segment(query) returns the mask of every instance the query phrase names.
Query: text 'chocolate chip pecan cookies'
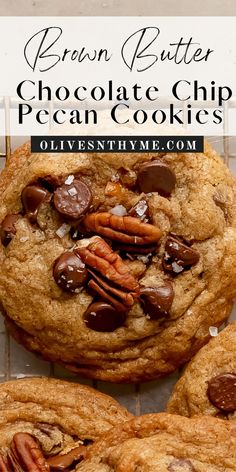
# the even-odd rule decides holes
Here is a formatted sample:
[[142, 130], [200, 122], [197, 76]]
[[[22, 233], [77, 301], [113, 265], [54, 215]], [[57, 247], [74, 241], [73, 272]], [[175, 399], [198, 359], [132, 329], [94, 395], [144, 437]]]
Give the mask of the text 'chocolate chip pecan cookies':
[[202, 415], [211, 415], [224, 418], [225, 419], [236, 420], [236, 321], [225, 329], [215, 338], [211, 340], [207, 346], [203, 347], [190, 363], [181, 378], [177, 383], [168, 404], [168, 411], [180, 414], [185, 416]]
[[88, 449], [88, 457], [78, 465], [77, 472], [221, 472], [225, 471], [232, 472], [236, 470], [236, 424], [215, 418], [202, 417], [191, 419], [161, 413], [148, 415], [134, 419], [108, 431], [100, 440]]
[[23, 472], [51, 472], [75, 470], [76, 466], [85, 456], [87, 446], [98, 439], [100, 435], [119, 423], [129, 419], [131, 415], [114, 400], [86, 386], [45, 378], [32, 378], [23, 380], [11, 381], [0, 385], [0, 472], [12, 471]]
[[0, 254], [0, 298], [10, 333], [26, 347], [48, 359], [59, 362], [75, 372], [97, 379], [122, 382], [142, 381], [168, 374], [190, 359], [209, 338], [209, 326], [221, 326], [229, 315], [236, 292], [236, 193], [235, 180], [215, 152], [206, 144], [204, 153], [194, 154], [30, 154], [26, 148], [15, 153], [0, 178], [1, 199], [0, 204], [1, 237]]

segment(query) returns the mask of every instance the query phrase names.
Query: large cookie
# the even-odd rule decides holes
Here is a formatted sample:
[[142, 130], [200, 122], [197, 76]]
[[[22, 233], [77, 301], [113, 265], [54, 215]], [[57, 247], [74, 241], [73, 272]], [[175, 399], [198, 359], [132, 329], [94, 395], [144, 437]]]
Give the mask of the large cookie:
[[[48, 469], [45, 460], [53, 466], [52, 470], [68, 470], [78, 462], [86, 450], [87, 445], [98, 439], [100, 435], [119, 423], [131, 418], [130, 414], [113, 399], [86, 386], [53, 379], [41, 378], [32, 378], [20, 380], [10, 381], [0, 385], [0, 472], [6, 472], [12, 470], [19, 472], [42, 472]], [[45, 467], [35, 467], [40, 461]]]
[[220, 419], [201, 417], [193, 419], [184, 418], [176, 415], [170, 415], [161, 413], [143, 416], [125, 423], [119, 427], [114, 428], [90, 448], [88, 458], [77, 466], [77, 472], [219, 472], [226, 471], [231, 472], [236, 470], [236, 425], [232, 422], [226, 422]]
[[211, 340], [207, 346], [203, 347], [188, 365], [179, 381], [177, 383], [168, 404], [168, 411], [174, 413], [186, 416], [191, 416], [200, 414], [217, 416], [234, 420], [236, 419], [236, 321], [225, 329], [216, 337]]
[[26, 347], [48, 359], [61, 362], [71, 370], [90, 377], [112, 381], [138, 381], [152, 379], [169, 373], [191, 358], [209, 338], [209, 326], [219, 326], [228, 317], [236, 291], [236, 228], [235, 181], [216, 153], [207, 144], [204, 154], [53, 154], [30, 154], [27, 147], [15, 153], [0, 179], [0, 220], [2, 224], [0, 251], [0, 298], [10, 332]]

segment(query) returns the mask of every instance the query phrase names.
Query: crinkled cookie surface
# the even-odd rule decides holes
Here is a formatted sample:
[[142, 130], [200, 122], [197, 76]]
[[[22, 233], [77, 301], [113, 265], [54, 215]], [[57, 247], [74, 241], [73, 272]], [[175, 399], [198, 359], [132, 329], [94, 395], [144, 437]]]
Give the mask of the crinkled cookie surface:
[[222, 331], [218, 336], [211, 340], [207, 346], [203, 347], [188, 365], [179, 381], [177, 383], [168, 404], [168, 412], [175, 413], [186, 416], [202, 415], [209, 415], [221, 417], [225, 419], [236, 420], [236, 321]]
[[[0, 206], [0, 220], [2, 224], [2, 243], [0, 247], [0, 298], [10, 332], [29, 349], [48, 359], [60, 362], [72, 370], [89, 377], [111, 381], [132, 382], [146, 380], [168, 374], [192, 357], [209, 338], [209, 326], [219, 326], [228, 317], [236, 291], [235, 265], [236, 261], [236, 230], [235, 181], [216, 153], [206, 144], [204, 154], [30, 154], [27, 147], [15, 153], [0, 178], [1, 197]], [[5, 220], [8, 215], [17, 215], [14, 220]]]
[[[48, 378], [32, 378], [6, 382], [0, 385], [0, 470], [4, 472], [10, 470], [14, 470], [26, 472], [49, 470], [49, 464], [53, 465], [55, 470], [65, 470], [70, 467], [74, 468], [86, 450], [87, 445], [98, 439], [100, 435], [119, 423], [131, 418], [131, 415], [114, 400], [108, 396], [100, 393], [93, 389], [86, 386]], [[41, 467], [36, 467], [39, 462]]]
[[191, 419], [162, 413], [148, 415], [126, 422], [122, 425], [112, 429], [90, 448], [88, 458], [77, 466], [77, 472], [205, 472], [236, 471], [236, 427], [233, 422], [227, 422], [219, 419], [202, 417]]

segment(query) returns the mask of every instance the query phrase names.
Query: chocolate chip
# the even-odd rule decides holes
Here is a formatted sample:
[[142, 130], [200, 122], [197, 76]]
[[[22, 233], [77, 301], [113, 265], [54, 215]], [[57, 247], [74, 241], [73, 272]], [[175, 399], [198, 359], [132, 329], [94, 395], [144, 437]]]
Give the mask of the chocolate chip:
[[167, 466], [168, 471], [173, 472], [196, 472], [196, 470], [190, 460], [186, 459], [175, 459]]
[[175, 275], [180, 273], [185, 270], [189, 269], [199, 261], [200, 256], [197, 250], [190, 247], [185, 243], [175, 236], [168, 236], [166, 241], [165, 248], [165, 252], [163, 257], [163, 261], [162, 261], [164, 269], [170, 272]]
[[139, 218], [141, 221], [148, 222], [150, 217], [149, 213], [149, 209], [148, 204], [146, 200], [142, 199], [143, 200], [139, 200], [139, 202], [130, 209], [128, 213], [131, 216]]
[[50, 193], [48, 190], [37, 184], [31, 184], [33, 185], [29, 185], [24, 188], [21, 195], [23, 207], [25, 211], [27, 216], [32, 223], [35, 223], [37, 220], [37, 216], [39, 209], [40, 205], [44, 202], [50, 201], [51, 197]]
[[161, 196], [165, 197], [169, 197], [175, 186], [176, 182], [176, 177], [174, 173], [167, 164], [158, 160], [154, 160], [154, 161], [146, 163], [141, 166], [139, 170], [137, 179], [139, 187], [141, 191], [147, 193], [154, 192], [158, 192]]
[[15, 223], [17, 222], [20, 217], [20, 215], [16, 214], [8, 214], [4, 219], [1, 225], [1, 229], [0, 233], [1, 239], [2, 244], [6, 247], [10, 242], [13, 238], [16, 233]]
[[64, 216], [70, 219], [76, 220], [85, 213], [88, 209], [90, 205], [92, 196], [90, 191], [87, 185], [81, 181], [76, 179], [70, 184], [64, 184], [56, 189], [54, 193], [54, 204], [58, 212]]
[[158, 287], [141, 287], [140, 292], [140, 297], [141, 303], [143, 307], [144, 312], [152, 319], [157, 319], [168, 316], [173, 301], [174, 295], [174, 291], [171, 283], [167, 281], [162, 286]]
[[232, 373], [226, 373], [218, 375], [210, 380], [208, 384], [208, 388], [207, 392], [209, 399], [213, 405], [217, 408], [226, 412], [231, 412], [236, 410], [236, 374]]
[[53, 274], [55, 281], [60, 288], [65, 291], [70, 292], [76, 292], [76, 290], [83, 286], [87, 279], [88, 273], [86, 268], [79, 255], [77, 255], [73, 252], [68, 251], [64, 253], [55, 261], [53, 269]]
[[84, 315], [84, 321], [87, 327], [95, 331], [102, 332], [110, 332], [114, 331], [121, 326], [122, 326], [125, 320], [125, 313], [121, 313], [117, 311], [114, 307], [107, 303], [103, 302], [95, 302], [89, 306], [87, 310]]

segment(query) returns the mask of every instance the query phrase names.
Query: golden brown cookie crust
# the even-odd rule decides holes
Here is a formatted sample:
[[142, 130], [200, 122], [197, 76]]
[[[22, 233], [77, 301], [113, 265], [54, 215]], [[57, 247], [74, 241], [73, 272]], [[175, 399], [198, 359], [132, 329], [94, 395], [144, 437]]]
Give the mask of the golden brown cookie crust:
[[217, 419], [204, 417], [189, 419], [178, 416], [162, 413], [160, 414], [151, 414], [136, 418], [112, 429], [90, 448], [88, 458], [78, 466], [77, 472], [150, 472], [170, 472], [174, 471], [201, 472], [213, 472], [225, 470], [236, 471], [236, 426], [232, 423]]
[[[7, 248], [0, 246], [0, 299], [9, 321], [10, 330], [16, 338], [28, 348], [47, 358], [62, 363], [75, 372], [94, 378], [112, 381], [130, 382], [146, 380], [168, 374], [190, 359], [209, 338], [209, 326], [220, 326], [229, 315], [236, 292], [236, 281], [234, 275], [234, 268], [236, 260], [236, 234], [235, 181], [216, 153], [206, 144], [205, 154], [171, 154], [160, 157], [175, 172], [177, 179], [176, 187], [169, 199], [154, 194], [149, 197], [149, 205], [152, 211], [154, 224], [161, 228], [163, 235], [160, 246], [160, 253], [146, 271], [142, 261], [127, 262], [134, 275], [138, 274], [143, 285], [161, 285], [169, 276], [162, 270], [160, 257], [163, 253], [166, 235], [171, 231], [191, 241], [200, 254], [200, 262], [190, 269], [172, 280], [175, 295], [169, 318], [162, 323], [146, 318], [139, 303], [135, 303], [128, 315], [125, 325], [110, 333], [99, 333], [88, 329], [83, 322], [83, 314], [92, 300], [90, 295], [85, 292], [71, 296], [62, 292], [56, 285], [52, 273], [53, 263], [60, 254], [73, 245], [68, 235], [61, 239], [54, 233], [60, 224], [56, 216], [52, 215], [47, 231], [32, 226], [25, 216], [17, 223], [17, 234]], [[1, 198], [0, 221], [9, 213], [15, 213], [22, 210], [21, 192], [27, 184], [44, 177], [79, 174], [91, 185], [94, 200], [106, 211], [118, 204], [131, 207], [137, 199], [137, 194], [125, 188], [120, 197], [104, 198], [104, 188], [114, 175], [122, 168], [132, 173], [142, 162], [153, 159], [153, 154], [106, 154], [92, 155], [66, 154], [30, 155], [27, 147], [25, 152], [17, 151], [0, 178]], [[213, 201], [216, 193], [225, 201], [220, 207]]]
[[10, 381], [0, 385], [0, 447], [8, 447], [16, 433], [23, 432], [31, 435], [38, 440], [44, 452], [48, 454], [52, 452], [57, 453], [62, 452], [67, 446], [72, 448], [80, 441], [88, 440], [94, 442], [100, 435], [119, 423], [131, 418], [130, 414], [112, 398], [84, 385], [48, 378], [28, 378]]
[[187, 366], [182, 376], [175, 386], [167, 407], [168, 413], [174, 413], [186, 416], [203, 415], [221, 416], [232, 420], [236, 418], [236, 412], [227, 413], [215, 407], [209, 399], [207, 392], [209, 381], [213, 378], [221, 374], [230, 373], [236, 374], [236, 321], [226, 328], [216, 337], [212, 339], [207, 346], [203, 347]]

